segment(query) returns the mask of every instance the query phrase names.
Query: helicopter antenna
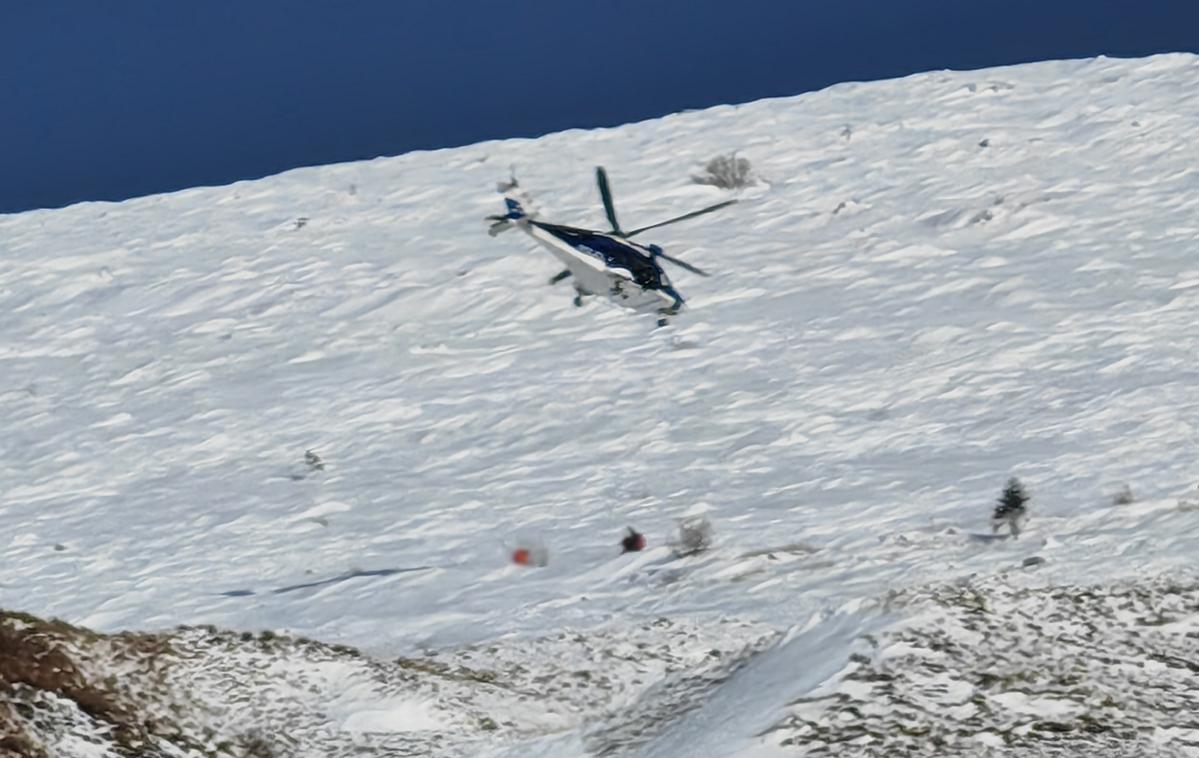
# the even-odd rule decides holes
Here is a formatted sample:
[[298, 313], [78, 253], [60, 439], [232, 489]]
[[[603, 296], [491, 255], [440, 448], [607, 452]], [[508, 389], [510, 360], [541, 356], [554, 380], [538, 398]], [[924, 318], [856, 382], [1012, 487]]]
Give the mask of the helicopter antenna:
[[625, 233], [621, 230], [616, 217], [614, 206], [606, 172], [602, 166], [596, 168], [596, 177], [606, 216], [609, 222], [613, 234], [624, 237]]

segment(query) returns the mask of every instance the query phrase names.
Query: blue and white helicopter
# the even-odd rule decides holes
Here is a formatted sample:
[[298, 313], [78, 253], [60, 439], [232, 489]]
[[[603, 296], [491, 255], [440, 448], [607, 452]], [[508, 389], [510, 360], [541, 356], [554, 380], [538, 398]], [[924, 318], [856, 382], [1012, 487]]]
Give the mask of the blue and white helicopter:
[[498, 189], [505, 195], [507, 214], [486, 217], [492, 223], [488, 232], [493, 237], [513, 227], [519, 227], [550, 252], [567, 267], [549, 280], [552, 285], [572, 276], [575, 292], [574, 304], [581, 307], [583, 295], [604, 295], [621, 305], [637, 311], [660, 314], [659, 324], [665, 324], [665, 317], [679, 313], [685, 301], [673, 287], [658, 261], [663, 259], [699, 275], [708, 276], [705, 271], [667, 254], [657, 244], [642, 245], [628, 240], [645, 231], [699, 216], [732, 205], [736, 200], [729, 200], [673, 218], [625, 232], [618, 224], [606, 172], [602, 167], [597, 167], [596, 176], [602, 202], [611, 230], [604, 232], [538, 221], [521, 204], [528, 199], [520, 194], [515, 178], [499, 185]]

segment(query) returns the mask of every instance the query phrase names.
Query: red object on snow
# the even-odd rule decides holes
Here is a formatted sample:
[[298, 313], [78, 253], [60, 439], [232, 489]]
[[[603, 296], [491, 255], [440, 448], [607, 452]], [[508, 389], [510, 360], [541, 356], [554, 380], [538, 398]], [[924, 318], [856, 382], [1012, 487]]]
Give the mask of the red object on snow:
[[547, 548], [542, 544], [536, 541], [531, 544], [527, 544], [513, 548], [511, 555], [512, 561], [518, 565], [534, 567], [543, 567], [548, 565], [549, 559], [549, 553]]
[[647, 544], [644, 535], [638, 532], [631, 527], [628, 527], [628, 534], [622, 540], [622, 552], [634, 552], [643, 550]]

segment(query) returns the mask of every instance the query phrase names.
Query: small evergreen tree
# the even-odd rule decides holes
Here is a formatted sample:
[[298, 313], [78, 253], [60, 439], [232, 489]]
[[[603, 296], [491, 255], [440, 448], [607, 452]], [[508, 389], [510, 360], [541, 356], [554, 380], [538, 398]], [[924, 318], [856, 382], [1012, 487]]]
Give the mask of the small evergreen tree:
[[993, 531], [997, 532], [1002, 525], [1007, 524], [1013, 537], [1018, 537], [1020, 530], [1020, 526], [1026, 515], [1026, 504], [1030, 498], [1020, 481], [1016, 477], [1012, 477], [1008, 481], [995, 507], [992, 518], [993, 522]]

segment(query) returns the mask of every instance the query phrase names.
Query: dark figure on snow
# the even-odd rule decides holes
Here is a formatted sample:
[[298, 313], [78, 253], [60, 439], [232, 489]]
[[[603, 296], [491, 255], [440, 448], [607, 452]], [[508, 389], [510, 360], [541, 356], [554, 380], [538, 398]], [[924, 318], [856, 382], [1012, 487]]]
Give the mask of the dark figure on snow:
[[645, 536], [628, 526], [628, 533], [622, 540], [622, 552], [634, 552], [643, 550], [646, 545], [646, 541]]

